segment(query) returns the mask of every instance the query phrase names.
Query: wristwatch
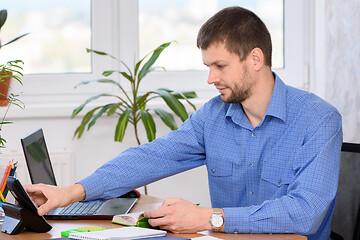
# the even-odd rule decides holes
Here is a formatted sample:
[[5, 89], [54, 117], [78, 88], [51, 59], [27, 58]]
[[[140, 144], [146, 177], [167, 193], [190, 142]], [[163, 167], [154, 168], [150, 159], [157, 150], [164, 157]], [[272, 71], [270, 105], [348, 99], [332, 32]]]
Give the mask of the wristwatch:
[[220, 232], [221, 229], [224, 224], [224, 218], [222, 212], [220, 208], [214, 208], [213, 213], [210, 219], [210, 224], [214, 232]]

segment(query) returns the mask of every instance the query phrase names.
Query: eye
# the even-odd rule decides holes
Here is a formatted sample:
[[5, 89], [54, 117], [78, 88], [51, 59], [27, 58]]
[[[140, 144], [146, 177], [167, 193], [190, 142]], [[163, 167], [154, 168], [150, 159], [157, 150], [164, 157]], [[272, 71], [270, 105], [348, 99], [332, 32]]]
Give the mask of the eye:
[[217, 67], [218, 69], [222, 69], [226, 66], [224, 65], [219, 65], [218, 63]]

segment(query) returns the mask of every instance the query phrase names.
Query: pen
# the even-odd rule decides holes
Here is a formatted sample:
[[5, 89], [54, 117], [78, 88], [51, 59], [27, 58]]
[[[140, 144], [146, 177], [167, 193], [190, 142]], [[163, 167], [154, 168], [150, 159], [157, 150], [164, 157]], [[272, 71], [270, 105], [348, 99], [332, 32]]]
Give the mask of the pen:
[[4, 197], [1, 191], [0, 192], [0, 197], [2, 202], [6, 202]]

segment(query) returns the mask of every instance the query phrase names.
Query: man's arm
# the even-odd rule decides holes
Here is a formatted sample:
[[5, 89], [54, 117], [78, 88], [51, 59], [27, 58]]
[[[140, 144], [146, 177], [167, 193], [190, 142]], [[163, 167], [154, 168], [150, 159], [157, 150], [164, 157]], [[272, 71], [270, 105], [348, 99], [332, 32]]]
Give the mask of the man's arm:
[[86, 195], [84, 188], [81, 184], [76, 184], [66, 187], [60, 187], [42, 184], [37, 184], [31, 185], [24, 186], [25, 190], [26, 190], [30, 197], [37, 206], [39, 206], [38, 213], [41, 217], [52, 209], [58, 207], [64, 207], [76, 202], [84, 200]]

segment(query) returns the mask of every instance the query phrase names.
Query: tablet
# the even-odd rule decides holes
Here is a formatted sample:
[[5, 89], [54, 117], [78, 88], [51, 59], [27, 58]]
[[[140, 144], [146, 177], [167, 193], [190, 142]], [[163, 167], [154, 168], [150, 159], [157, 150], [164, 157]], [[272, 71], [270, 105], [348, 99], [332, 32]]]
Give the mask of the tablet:
[[36, 214], [38, 214], [37, 212], [37, 208], [34, 204], [25, 190], [18, 179], [14, 177], [10, 176], [7, 179], [7, 186], [9, 190], [14, 197], [18, 203], [19, 206], [23, 207], [28, 210]]
[[46, 222], [44, 217], [38, 215], [37, 208], [34, 204], [25, 190], [21, 184], [19, 180], [14, 177], [9, 176], [7, 179], [7, 186], [10, 192], [16, 200], [18, 205], [10, 204], [12, 203], [3, 202], [2, 204], [5, 214], [4, 221], [0, 231], [11, 235], [20, 233], [24, 228], [31, 231], [40, 232], [47, 232], [53, 228]]

